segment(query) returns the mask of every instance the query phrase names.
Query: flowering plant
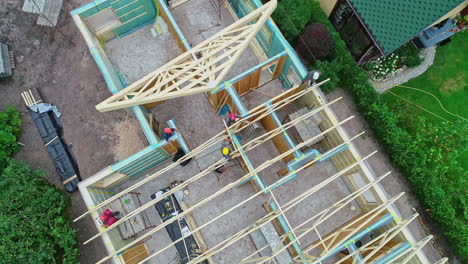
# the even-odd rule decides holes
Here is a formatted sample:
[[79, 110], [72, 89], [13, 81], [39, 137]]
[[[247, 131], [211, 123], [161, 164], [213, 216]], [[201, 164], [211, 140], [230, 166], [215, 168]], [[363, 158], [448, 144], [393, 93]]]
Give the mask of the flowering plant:
[[373, 79], [376, 80], [384, 80], [388, 75], [392, 73], [398, 68], [397, 64], [399, 57], [399, 56], [394, 53], [389, 56], [385, 57], [382, 57], [372, 61], [367, 62], [365, 65], [365, 69], [371, 73]]

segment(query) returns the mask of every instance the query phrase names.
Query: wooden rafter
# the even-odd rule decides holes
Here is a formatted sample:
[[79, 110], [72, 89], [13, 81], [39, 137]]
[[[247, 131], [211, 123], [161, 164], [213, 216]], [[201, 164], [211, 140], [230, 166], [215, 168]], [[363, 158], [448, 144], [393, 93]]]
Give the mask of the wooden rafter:
[[158, 69], [130, 85], [118, 93], [112, 96], [96, 106], [99, 111], [107, 111], [144, 104], [152, 103], [169, 99], [184, 96], [205, 92], [215, 89], [219, 85], [247, 47], [249, 43], [255, 36], [270, 16], [277, 4], [276, 0], [271, 1], [257, 9], [191, 49], [187, 51]]

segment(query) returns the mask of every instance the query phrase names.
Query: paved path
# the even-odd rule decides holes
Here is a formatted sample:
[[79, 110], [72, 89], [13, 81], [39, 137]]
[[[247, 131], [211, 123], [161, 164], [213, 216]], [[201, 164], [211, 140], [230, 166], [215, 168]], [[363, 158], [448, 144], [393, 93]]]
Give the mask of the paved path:
[[422, 55], [424, 59], [421, 65], [413, 68], [409, 68], [404, 71], [393, 76], [388, 77], [385, 81], [380, 82], [369, 80], [370, 82], [379, 93], [383, 93], [387, 90], [392, 88], [395, 86], [405, 83], [411, 79], [415, 78], [423, 73], [433, 64], [436, 51], [436, 45], [431, 47], [427, 48], [422, 51]]

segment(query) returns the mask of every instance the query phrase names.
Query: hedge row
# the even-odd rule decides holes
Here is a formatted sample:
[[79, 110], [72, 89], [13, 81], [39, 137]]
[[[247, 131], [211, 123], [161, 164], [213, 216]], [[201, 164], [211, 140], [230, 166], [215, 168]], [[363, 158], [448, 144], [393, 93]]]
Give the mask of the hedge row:
[[[448, 123], [433, 125], [415, 117], [412, 125], [421, 129], [413, 133], [408, 132], [404, 127], [399, 109], [390, 109], [368, 81], [367, 75], [357, 64], [348, 52], [344, 43], [316, 1], [304, 0], [282, 0], [272, 17], [294, 47], [298, 36], [309, 23], [316, 22], [326, 25], [330, 31], [335, 42], [331, 61], [319, 61], [309, 68], [321, 70], [323, 79], [332, 78], [328, 85], [321, 88], [326, 92], [330, 92], [337, 86], [345, 88], [352, 94], [358, 109], [365, 118], [395, 164], [408, 179], [412, 186], [413, 190], [438, 224], [440, 228], [449, 239], [458, 255], [464, 260], [468, 261], [468, 220], [466, 195], [468, 174], [461, 167], [457, 158], [466, 146], [467, 142], [466, 133], [468, 127], [467, 122], [459, 122], [455, 124]], [[296, 16], [293, 22], [290, 13]]]
[[0, 171], [6, 166], [7, 162], [7, 158], [17, 151], [18, 151], [19, 147], [17, 143], [17, 139], [20, 135], [20, 127], [21, 121], [19, 113], [17, 109], [13, 107], [8, 107], [4, 109], [4, 111], [0, 112]]
[[71, 205], [69, 197], [63, 192], [43, 179], [44, 172], [31, 170], [27, 164], [21, 163], [9, 157], [18, 150], [17, 140], [20, 134], [21, 119], [18, 111], [12, 107], [7, 107], [0, 115], [0, 254], [0, 263], [24, 263], [39, 264], [60, 263], [67, 264], [78, 263], [78, 249], [75, 230], [71, 227], [70, 214]]

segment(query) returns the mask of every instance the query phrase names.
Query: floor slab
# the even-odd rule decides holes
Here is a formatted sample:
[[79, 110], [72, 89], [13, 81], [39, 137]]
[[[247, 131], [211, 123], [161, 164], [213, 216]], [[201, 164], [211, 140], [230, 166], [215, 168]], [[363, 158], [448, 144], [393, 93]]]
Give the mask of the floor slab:
[[175, 41], [169, 32], [163, 34], [158, 36], [153, 36], [151, 32], [152, 25], [148, 25], [127, 36], [120, 39], [116, 38], [106, 43], [106, 48], [109, 53], [108, 55], [116, 70], [122, 73], [128, 84], [132, 83], [152, 72], [179, 55], [181, 52]]

